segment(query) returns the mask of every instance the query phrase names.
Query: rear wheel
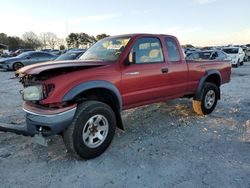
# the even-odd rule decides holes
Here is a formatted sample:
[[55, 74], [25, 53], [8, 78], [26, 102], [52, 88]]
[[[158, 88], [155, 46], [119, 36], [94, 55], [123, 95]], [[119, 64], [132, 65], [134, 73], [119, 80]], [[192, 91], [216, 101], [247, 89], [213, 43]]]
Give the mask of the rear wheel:
[[193, 100], [193, 108], [196, 113], [200, 115], [204, 115], [209, 114], [213, 111], [217, 103], [218, 98], [219, 94], [219, 90], [217, 86], [215, 84], [211, 83], [205, 83], [205, 84], [202, 90], [201, 96], [201, 100]]
[[13, 70], [15, 70], [15, 71], [23, 67], [24, 66], [21, 62], [17, 62], [13, 64]]
[[110, 144], [113, 138], [115, 131], [116, 126], [116, 122], [115, 115], [111, 107], [104, 103], [96, 101], [86, 101], [79, 105], [76, 113], [71, 125], [68, 128], [63, 134], [63, 139], [67, 149], [70, 153], [76, 154], [83, 158], [87, 159], [94, 158], [102, 154], [107, 148]]

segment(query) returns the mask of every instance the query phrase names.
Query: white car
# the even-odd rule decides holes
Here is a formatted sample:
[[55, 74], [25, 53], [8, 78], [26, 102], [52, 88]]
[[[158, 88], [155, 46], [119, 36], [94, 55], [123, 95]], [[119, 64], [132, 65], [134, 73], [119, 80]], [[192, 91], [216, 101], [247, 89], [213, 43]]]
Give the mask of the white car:
[[244, 58], [245, 54], [242, 48], [240, 47], [225, 47], [221, 49], [232, 59], [231, 62], [233, 66], [238, 67], [239, 65], [243, 65], [244, 61]]
[[243, 51], [245, 52], [245, 61], [249, 61], [250, 59], [250, 44], [246, 44], [248, 45], [243, 45], [244, 49], [243, 47]]

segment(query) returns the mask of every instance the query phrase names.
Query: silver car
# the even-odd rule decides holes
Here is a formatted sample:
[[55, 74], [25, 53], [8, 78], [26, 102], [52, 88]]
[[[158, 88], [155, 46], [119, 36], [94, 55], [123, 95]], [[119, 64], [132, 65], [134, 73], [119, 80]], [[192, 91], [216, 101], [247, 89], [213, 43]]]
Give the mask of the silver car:
[[5, 58], [0, 59], [0, 68], [6, 69], [9, 70], [17, 70], [22, 67], [28, 65], [43, 62], [50, 61], [54, 60], [57, 56], [54, 55], [46, 52], [35, 51], [31, 51], [29, 52], [25, 52], [15, 57]]
[[226, 53], [221, 50], [203, 50], [205, 51], [194, 52], [187, 55], [186, 59], [189, 60], [208, 60], [225, 61], [231, 61], [231, 59]]

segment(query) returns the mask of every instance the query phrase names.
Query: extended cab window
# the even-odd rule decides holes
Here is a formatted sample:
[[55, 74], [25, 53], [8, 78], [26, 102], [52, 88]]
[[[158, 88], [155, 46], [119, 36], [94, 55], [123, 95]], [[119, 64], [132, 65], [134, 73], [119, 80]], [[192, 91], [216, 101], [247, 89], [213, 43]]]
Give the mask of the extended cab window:
[[162, 62], [164, 61], [163, 56], [162, 47], [159, 39], [157, 38], [141, 38], [137, 40], [132, 49], [130, 53], [131, 54], [133, 53], [135, 57], [135, 62], [133, 62], [137, 64], [144, 63], [151, 63]]
[[174, 39], [170, 37], [166, 37], [165, 39], [166, 47], [167, 45], [168, 57], [169, 61], [176, 62], [180, 61], [180, 54], [178, 49], [178, 45], [177, 45], [175, 40]]

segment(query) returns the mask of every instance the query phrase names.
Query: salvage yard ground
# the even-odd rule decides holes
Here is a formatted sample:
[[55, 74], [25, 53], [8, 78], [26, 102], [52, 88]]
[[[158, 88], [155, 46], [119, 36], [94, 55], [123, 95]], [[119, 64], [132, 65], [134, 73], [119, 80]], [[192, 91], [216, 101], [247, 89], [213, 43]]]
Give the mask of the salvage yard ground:
[[[32, 137], [24, 137], [9, 133], [0, 133], [0, 187], [38, 187], [108, 187], [186, 187], [250, 187], [250, 61], [243, 66], [232, 69], [232, 81], [228, 84], [221, 87], [222, 97], [213, 113], [204, 117], [198, 116], [193, 112], [190, 99], [180, 99], [141, 107], [123, 112], [123, 118], [126, 129], [125, 133], [118, 130], [111, 145], [105, 153], [98, 158], [86, 161], [73, 158], [67, 153], [60, 137], [53, 137], [48, 148], [32, 144]], [[25, 124], [24, 113], [21, 108], [22, 101], [19, 92], [21, 86], [17, 79], [13, 79], [14, 72], [0, 72], [0, 124]]]

